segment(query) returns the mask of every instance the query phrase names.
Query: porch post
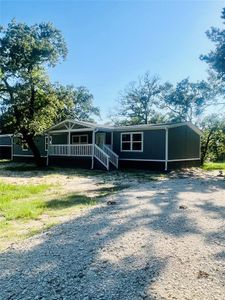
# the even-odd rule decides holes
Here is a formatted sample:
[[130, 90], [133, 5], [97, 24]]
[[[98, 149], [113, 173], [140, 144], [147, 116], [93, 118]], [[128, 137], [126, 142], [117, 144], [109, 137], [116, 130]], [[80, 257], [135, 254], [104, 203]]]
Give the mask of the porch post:
[[94, 154], [95, 140], [95, 130], [93, 130], [92, 135], [92, 162], [91, 169], [94, 169]]
[[50, 136], [48, 132], [47, 141], [47, 155], [46, 164], [48, 167], [49, 163], [49, 154], [50, 140]]
[[165, 128], [165, 171], [169, 170], [168, 169], [168, 128]]
[[70, 149], [71, 145], [71, 133], [72, 132], [68, 131], [68, 156], [70, 156], [71, 152], [71, 147]]

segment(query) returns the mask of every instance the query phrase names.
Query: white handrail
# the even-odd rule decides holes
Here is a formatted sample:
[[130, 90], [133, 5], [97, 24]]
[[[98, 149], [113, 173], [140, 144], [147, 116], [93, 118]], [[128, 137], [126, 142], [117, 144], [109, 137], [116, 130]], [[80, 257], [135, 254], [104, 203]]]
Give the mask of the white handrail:
[[119, 156], [112, 150], [106, 145], [103, 145], [103, 151], [106, 152], [107, 155], [109, 155], [110, 162], [118, 169], [118, 160]]
[[94, 147], [94, 157], [101, 163], [105, 166], [108, 171], [109, 169], [109, 155], [106, 154], [100, 147], [95, 144]]
[[48, 152], [50, 156], [92, 156], [92, 152], [93, 146], [92, 144], [74, 144], [70, 145], [66, 144], [65, 145], [59, 144], [51, 144], [53, 145], [49, 145], [49, 147]]

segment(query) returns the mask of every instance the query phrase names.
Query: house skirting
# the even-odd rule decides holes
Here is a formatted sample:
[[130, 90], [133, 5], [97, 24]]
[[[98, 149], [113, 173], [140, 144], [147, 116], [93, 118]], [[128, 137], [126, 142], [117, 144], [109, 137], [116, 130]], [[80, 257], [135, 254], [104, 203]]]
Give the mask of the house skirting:
[[49, 159], [49, 166], [53, 166], [68, 167], [75, 168], [73, 167], [84, 168], [90, 169], [92, 165], [92, 158], [90, 157], [71, 157], [53, 156], [49, 156], [48, 161]]
[[[129, 168], [141, 169], [148, 170], [152, 170], [165, 171], [165, 161], [163, 160], [159, 161], [149, 160], [138, 160], [132, 159], [134, 160], [125, 159], [121, 159], [119, 162], [119, 169], [124, 168], [124, 169]], [[200, 159], [195, 159], [197, 160], [192, 159], [188, 160], [181, 160], [183, 159], [176, 161], [168, 161], [168, 171], [170, 170], [184, 168], [192, 167], [196, 167], [200, 166]]]
[[0, 146], [0, 159], [9, 159], [13, 158], [11, 157], [12, 153], [12, 147], [10, 146]]

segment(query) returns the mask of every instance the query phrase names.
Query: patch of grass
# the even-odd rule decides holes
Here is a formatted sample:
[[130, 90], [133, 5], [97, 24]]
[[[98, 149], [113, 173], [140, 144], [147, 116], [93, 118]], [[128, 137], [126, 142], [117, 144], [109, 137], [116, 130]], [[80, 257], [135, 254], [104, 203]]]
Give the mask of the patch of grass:
[[128, 188], [131, 186], [128, 185], [114, 185], [116, 186], [108, 187], [103, 187], [99, 189], [98, 189], [95, 191], [99, 193], [98, 194], [97, 198], [105, 197], [111, 195], [112, 195], [118, 192]]
[[82, 207], [87, 206], [95, 205], [97, 202], [97, 198], [95, 197], [89, 197], [84, 195], [78, 194], [73, 194], [71, 195], [70, 195], [61, 199], [54, 199], [50, 200], [45, 203], [45, 208], [47, 209], [54, 210], [58, 210], [68, 208], [72, 206]]
[[5, 220], [13, 220], [21, 218], [24, 219], [26, 218], [29, 219], [35, 218], [42, 213], [44, 208], [42, 200], [38, 200], [35, 196], [42, 194], [49, 189], [49, 185], [45, 184], [35, 185], [25, 185], [7, 184], [0, 182], [0, 217]]
[[215, 170], [224, 170], [225, 172], [225, 162], [209, 162], [205, 163], [202, 167], [203, 169], [208, 171]]
[[62, 192], [58, 193], [60, 190], [48, 184], [30, 185], [26, 185], [8, 184], [0, 181], [0, 251], [8, 247], [10, 243], [29, 237], [42, 232], [59, 223], [65, 218], [76, 213], [78, 210], [97, 204], [97, 197], [89, 197], [85, 195], [76, 193], [64, 195], [62, 195]]
[[4, 167], [4, 170], [8, 171], [17, 172], [24, 172], [41, 171], [50, 171], [54, 169], [50, 167], [43, 167], [43, 168], [35, 166], [36, 165], [27, 164], [25, 165], [20, 165], [8, 166]]
[[12, 163], [12, 160], [6, 159], [0, 159], [0, 164], [7, 164]]

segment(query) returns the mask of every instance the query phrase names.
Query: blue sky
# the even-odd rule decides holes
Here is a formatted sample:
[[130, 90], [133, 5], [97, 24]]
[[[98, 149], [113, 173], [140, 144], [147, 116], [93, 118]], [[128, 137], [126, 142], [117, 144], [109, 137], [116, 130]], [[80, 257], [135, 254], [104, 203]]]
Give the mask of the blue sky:
[[94, 94], [95, 104], [101, 108], [103, 120], [106, 120], [109, 109], [114, 106], [119, 92], [129, 83], [148, 70], [153, 74], [158, 74], [163, 81], [170, 81], [174, 83], [188, 76], [194, 81], [206, 78], [207, 65], [199, 60], [199, 54], [206, 53], [213, 47], [204, 32], [212, 26], [223, 26], [220, 17], [223, 6], [225, 6], [223, 1], [109, 1], [73, 1], [41, 0], [20, 1], [0, 0], [0, 24], [6, 25], [12, 18], [30, 24], [46, 21], [51, 21], [56, 27], [62, 31], [68, 46], [69, 52], [67, 60], [49, 72], [53, 81], [58, 81], [63, 84], [84, 85]]

